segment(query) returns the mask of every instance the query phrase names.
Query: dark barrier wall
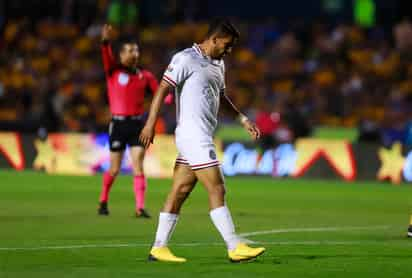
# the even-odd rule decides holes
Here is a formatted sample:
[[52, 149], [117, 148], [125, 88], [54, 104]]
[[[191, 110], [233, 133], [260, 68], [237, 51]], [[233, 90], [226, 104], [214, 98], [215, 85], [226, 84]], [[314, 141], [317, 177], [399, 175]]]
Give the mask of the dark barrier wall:
[[[388, 180], [396, 184], [405, 181], [412, 182], [412, 151], [396, 143], [388, 149], [378, 145], [364, 144], [352, 144], [343, 140], [333, 140], [309, 138], [298, 140], [293, 144], [283, 144], [271, 149], [263, 150], [249, 143], [216, 141], [218, 156], [222, 162], [222, 169], [225, 175], [229, 176], [242, 175], [257, 175], [277, 177], [304, 177], [342, 179], [349, 181], [358, 180]], [[0, 168], [6, 168], [18, 170], [33, 169], [44, 171], [51, 174], [64, 174], [89, 175], [107, 170], [109, 166], [108, 134], [50, 134], [46, 140], [41, 140], [32, 135], [22, 135], [11, 132], [0, 132]], [[153, 177], [171, 177], [173, 167], [177, 154], [174, 142], [173, 136], [164, 135], [156, 137], [156, 143], [148, 150], [144, 165], [147, 175]], [[127, 154], [122, 164], [122, 171], [126, 173], [131, 171], [130, 161]]]

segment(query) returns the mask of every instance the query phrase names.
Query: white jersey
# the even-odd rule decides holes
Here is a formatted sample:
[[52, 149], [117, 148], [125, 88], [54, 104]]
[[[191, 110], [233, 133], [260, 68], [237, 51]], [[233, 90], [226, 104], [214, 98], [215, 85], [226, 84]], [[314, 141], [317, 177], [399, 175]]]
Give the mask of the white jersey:
[[225, 85], [225, 69], [223, 60], [214, 60], [209, 57], [203, 55], [198, 45], [194, 44], [192, 48], [188, 48], [174, 55], [169, 66], [164, 74], [163, 79], [170, 84], [175, 87], [176, 112], [177, 122], [177, 126], [175, 132], [176, 140], [194, 139], [203, 142], [212, 142], [213, 135], [217, 126], [217, 120], [220, 98], [220, 94], [224, 91]]

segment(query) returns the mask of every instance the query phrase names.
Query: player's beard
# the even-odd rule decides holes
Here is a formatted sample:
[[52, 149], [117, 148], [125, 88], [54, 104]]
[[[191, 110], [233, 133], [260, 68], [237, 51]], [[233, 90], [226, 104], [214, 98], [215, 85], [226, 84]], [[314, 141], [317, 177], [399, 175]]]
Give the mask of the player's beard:
[[136, 68], [138, 64], [138, 60], [137, 58], [134, 58], [130, 59], [130, 60], [128, 64], [128, 67], [132, 68]]

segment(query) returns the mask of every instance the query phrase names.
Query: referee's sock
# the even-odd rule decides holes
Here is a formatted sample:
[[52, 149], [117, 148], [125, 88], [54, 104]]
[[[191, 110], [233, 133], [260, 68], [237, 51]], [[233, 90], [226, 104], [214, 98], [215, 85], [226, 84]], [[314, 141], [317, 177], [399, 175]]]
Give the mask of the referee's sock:
[[115, 178], [113, 175], [112, 177], [108, 171], [103, 174], [103, 180], [102, 191], [100, 197], [100, 202], [108, 202], [109, 197], [109, 193]]
[[136, 211], [138, 211], [145, 208], [145, 195], [147, 184], [147, 182], [145, 177], [143, 174], [141, 175], [134, 176], [134, 188], [136, 204]]

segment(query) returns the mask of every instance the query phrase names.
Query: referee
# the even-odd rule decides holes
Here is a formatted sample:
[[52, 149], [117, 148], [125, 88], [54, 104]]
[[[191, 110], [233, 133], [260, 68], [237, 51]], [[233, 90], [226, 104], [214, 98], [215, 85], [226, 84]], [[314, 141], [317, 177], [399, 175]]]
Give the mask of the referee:
[[110, 161], [110, 169], [103, 174], [102, 189], [98, 211], [98, 215], [109, 215], [108, 203], [110, 190], [113, 183], [120, 170], [122, 160], [126, 145], [129, 145], [130, 154], [132, 162], [133, 173], [134, 177], [133, 180], [136, 204], [136, 217], [151, 218], [145, 209], [145, 193], [147, 185], [143, 170], [144, 149], [139, 140], [139, 135], [144, 125], [144, 121], [143, 117], [144, 111], [144, 97], [147, 92], [154, 94], [158, 87], [158, 82], [152, 73], [138, 67], [139, 49], [135, 41], [126, 39], [118, 41], [119, 48], [116, 52], [116, 59], [112, 49], [111, 44], [114, 34], [112, 26], [105, 24], [102, 29], [101, 37], [102, 41], [101, 49], [107, 85], [109, 104], [112, 117], [109, 127]]

